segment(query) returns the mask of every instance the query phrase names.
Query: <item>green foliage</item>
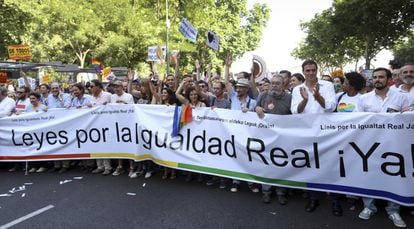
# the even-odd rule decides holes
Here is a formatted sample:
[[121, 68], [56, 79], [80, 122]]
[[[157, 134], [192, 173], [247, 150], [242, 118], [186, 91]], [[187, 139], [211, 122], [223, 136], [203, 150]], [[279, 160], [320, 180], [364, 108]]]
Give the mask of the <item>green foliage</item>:
[[[34, 57], [32, 61], [61, 61], [65, 63], [74, 63], [84, 66], [90, 66], [90, 58], [95, 57], [100, 58], [106, 66], [126, 66], [132, 68], [138, 68], [147, 70], [146, 66], [148, 46], [159, 45], [165, 45], [167, 34], [165, 1], [155, 0], [96, 0], [92, 1], [80, 0], [48, 0], [30, 1], [8, 0], [8, 7], [15, 9], [15, 17], [28, 19], [23, 31], [8, 30], [9, 36], [4, 36], [7, 41], [25, 42], [31, 45]], [[181, 72], [193, 72], [193, 62], [198, 59], [203, 66], [213, 62], [216, 67], [223, 64], [224, 58], [229, 51], [236, 56], [240, 56], [247, 51], [253, 50], [259, 45], [262, 32], [269, 18], [270, 10], [266, 5], [256, 4], [251, 11], [246, 9], [246, 0], [199, 0], [193, 1], [169, 0], [168, 17], [171, 25], [168, 30], [169, 36], [169, 50], [181, 50]], [[182, 17], [186, 18], [198, 31], [198, 38], [195, 44], [188, 41], [178, 30]], [[208, 30], [214, 31], [220, 38], [220, 49], [217, 53], [206, 46], [205, 38]], [[165, 71], [165, 62], [160, 70]], [[11, 24], [5, 27], [13, 28]]]
[[395, 58], [396, 61], [397, 59], [400, 63], [404, 64], [405, 63], [414, 63], [414, 32], [413, 30], [409, 37], [395, 46], [392, 50]]
[[9, 2], [5, 2], [0, 0], [0, 59], [8, 59], [7, 45], [17, 44], [21, 44], [23, 42], [20, 38], [26, 31], [26, 26], [30, 19], [29, 15], [17, 7], [16, 4]]
[[400, 40], [408, 34], [410, 30], [414, 25], [414, 2], [405, 0], [395, 0], [391, 1], [385, 0], [372, 1], [368, 0], [351, 0], [347, 1], [335, 0], [333, 6], [316, 16], [310, 21], [302, 24], [302, 28], [307, 34], [305, 41], [297, 48], [293, 52], [294, 56], [301, 59], [312, 58], [318, 61], [323, 66], [328, 68], [337, 67], [341, 67], [348, 63], [361, 57], [365, 59], [366, 68], [369, 68], [370, 62], [381, 50], [392, 47]]

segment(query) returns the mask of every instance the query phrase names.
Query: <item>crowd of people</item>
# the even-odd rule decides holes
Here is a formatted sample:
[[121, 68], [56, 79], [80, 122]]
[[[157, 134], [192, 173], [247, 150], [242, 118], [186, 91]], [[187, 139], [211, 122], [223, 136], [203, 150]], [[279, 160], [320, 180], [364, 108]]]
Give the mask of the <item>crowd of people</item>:
[[[234, 79], [229, 75], [233, 59], [229, 55], [225, 61], [225, 69], [224, 76], [202, 77], [198, 74], [182, 75], [181, 80], [177, 70], [174, 75], [167, 75], [163, 81], [155, 74], [147, 78], [135, 78], [133, 71], [123, 80], [115, 79], [104, 87], [103, 83], [96, 79], [85, 84], [77, 83], [70, 85], [69, 91], [65, 92], [59, 83], [41, 84], [36, 90], [32, 90], [28, 85], [17, 88], [15, 94], [4, 87], [0, 87], [0, 118], [25, 112], [44, 112], [52, 108], [85, 108], [113, 103], [124, 104], [136, 104], [189, 105], [194, 109], [205, 107], [238, 110], [242, 112], [256, 112], [260, 119], [269, 114], [289, 115], [294, 114], [339, 112], [409, 112], [414, 110], [414, 63], [408, 63], [401, 66], [374, 69], [370, 80], [357, 72], [346, 73], [342, 76], [332, 77], [328, 74], [317, 78], [318, 66], [314, 60], [306, 60], [302, 65], [302, 73], [292, 73], [286, 70], [275, 73], [269, 78], [256, 82], [256, 76], [246, 72], [234, 73]], [[76, 162], [66, 160], [49, 162], [29, 162], [28, 173], [55, 172], [64, 173], [73, 166], [79, 165], [88, 173], [117, 176], [128, 172], [130, 178], [144, 177], [149, 179], [157, 166], [151, 161], [135, 162], [131, 160], [122, 160], [99, 159]], [[260, 185], [248, 182], [248, 186], [252, 192], [262, 192], [262, 202], [270, 203], [274, 194], [279, 204], [284, 205], [288, 203], [289, 189], [282, 187], [273, 187], [269, 185]], [[195, 179], [209, 186], [217, 185], [222, 189], [229, 187], [231, 192], [237, 192], [240, 187], [240, 181], [220, 177], [208, 176], [187, 172], [184, 179], [188, 182]], [[401, 207], [394, 202], [388, 201], [386, 209], [388, 215], [396, 227], [407, 227], [399, 213]], [[377, 211], [374, 198], [362, 198], [364, 208], [358, 217], [368, 221]], [[319, 206], [320, 192], [311, 191], [303, 193], [309, 197], [305, 210], [312, 213]], [[330, 193], [332, 201], [332, 213], [336, 216], [341, 216], [343, 211], [340, 200], [344, 196], [334, 193]], [[176, 179], [178, 174], [174, 169], [162, 168], [162, 179]], [[9, 173], [23, 168], [21, 163], [11, 163]], [[359, 198], [355, 196], [345, 196], [353, 205]], [[22, 73], [24, 79], [26, 74]]]

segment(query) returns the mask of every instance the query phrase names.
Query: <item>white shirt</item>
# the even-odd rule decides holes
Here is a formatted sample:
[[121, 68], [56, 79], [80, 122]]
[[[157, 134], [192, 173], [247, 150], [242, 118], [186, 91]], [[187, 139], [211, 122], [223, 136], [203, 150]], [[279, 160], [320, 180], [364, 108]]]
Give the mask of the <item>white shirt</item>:
[[308, 100], [304, 109], [302, 113], [323, 113], [327, 112], [327, 113], [331, 112], [335, 109], [336, 105], [335, 96], [335, 90], [333, 85], [331, 82], [323, 80], [318, 80], [319, 87], [319, 91], [320, 95], [324, 98], [325, 102], [325, 109], [314, 98], [312, 90], [307, 87], [305, 83], [303, 83], [295, 87], [292, 92], [292, 97], [291, 110], [292, 114], [298, 114], [298, 106], [303, 99], [300, 93], [300, 88], [303, 87], [307, 90], [308, 94]]
[[122, 101], [126, 104], [134, 104], [133, 96], [131, 94], [127, 93], [124, 92], [121, 96], [119, 96], [116, 94], [112, 94], [111, 97], [111, 103], [117, 103], [117, 101]]
[[15, 101], [13, 99], [6, 96], [0, 103], [0, 118], [8, 116], [10, 116], [15, 107]]
[[[359, 97], [362, 95], [359, 93], [354, 96], [348, 96], [348, 94], [347, 93], [343, 94], [343, 92], [341, 92], [336, 94], [336, 98], [337, 106], [336, 105], [337, 112], [358, 112], [358, 105]], [[339, 98], [340, 96], [340, 100]]]
[[31, 106], [32, 106], [30, 102], [30, 100], [31, 99], [27, 98], [24, 100], [17, 100], [17, 102], [15, 108], [16, 111], [25, 112], [29, 110], [31, 110]]
[[102, 92], [96, 97], [92, 95], [91, 102], [93, 106], [106, 104], [111, 102], [111, 96], [113, 96], [109, 93], [104, 91], [100, 91]]
[[369, 112], [382, 113], [391, 112], [389, 110], [400, 111], [409, 106], [409, 101], [407, 95], [403, 93], [393, 90], [389, 89], [384, 100], [376, 94], [376, 89], [366, 94], [360, 96], [358, 103], [358, 110], [361, 112]]

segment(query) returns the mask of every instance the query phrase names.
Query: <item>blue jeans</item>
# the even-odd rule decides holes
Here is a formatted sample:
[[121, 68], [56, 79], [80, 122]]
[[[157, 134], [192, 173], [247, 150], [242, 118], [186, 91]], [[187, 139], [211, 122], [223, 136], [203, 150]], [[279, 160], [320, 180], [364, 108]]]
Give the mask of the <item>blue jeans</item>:
[[[386, 211], [388, 215], [390, 215], [394, 213], [399, 213], [400, 209], [400, 205], [396, 203], [389, 201], [387, 201], [387, 205], [385, 208]], [[364, 197], [362, 198], [364, 205], [364, 207], [370, 209], [370, 210], [375, 212], [377, 211], [377, 207], [375, 205], [375, 199], [366, 197]]]

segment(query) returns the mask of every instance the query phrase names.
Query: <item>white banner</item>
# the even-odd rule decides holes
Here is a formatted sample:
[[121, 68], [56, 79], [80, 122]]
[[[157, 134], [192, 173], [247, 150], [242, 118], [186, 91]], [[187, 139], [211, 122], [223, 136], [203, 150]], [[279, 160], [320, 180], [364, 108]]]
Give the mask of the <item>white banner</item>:
[[219, 49], [220, 37], [215, 34], [214, 32], [210, 31], [208, 31], [206, 39], [206, 42], [207, 46], [208, 46], [214, 50], [218, 51]]
[[138, 160], [150, 159], [159, 164], [169, 167], [267, 184], [305, 189], [344, 193], [380, 198], [394, 201], [404, 205], [414, 206], [414, 113], [406, 114], [339, 113], [327, 114], [277, 115], [266, 115], [264, 119], [259, 119], [255, 113], [217, 109], [203, 108], [193, 110], [193, 121], [183, 127], [177, 137], [171, 137], [174, 108], [158, 105], [119, 105], [112, 104], [89, 109], [51, 110], [45, 113], [32, 113], [0, 119], [0, 161], [50, 160], [63, 159], [112, 158], [128, 158]]
[[189, 40], [194, 43], [196, 42], [198, 31], [188, 22], [186, 18], [183, 18], [179, 26], [179, 31]]
[[[166, 46], [149, 46], [148, 49], [148, 61], [163, 61], [165, 59], [166, 55]], [[160, 55], [161, 53], [158, 53], [158, 49], [161, 48], [162, 52], [162, 56], [161, 58], [163, 59], [160, 59]]]

